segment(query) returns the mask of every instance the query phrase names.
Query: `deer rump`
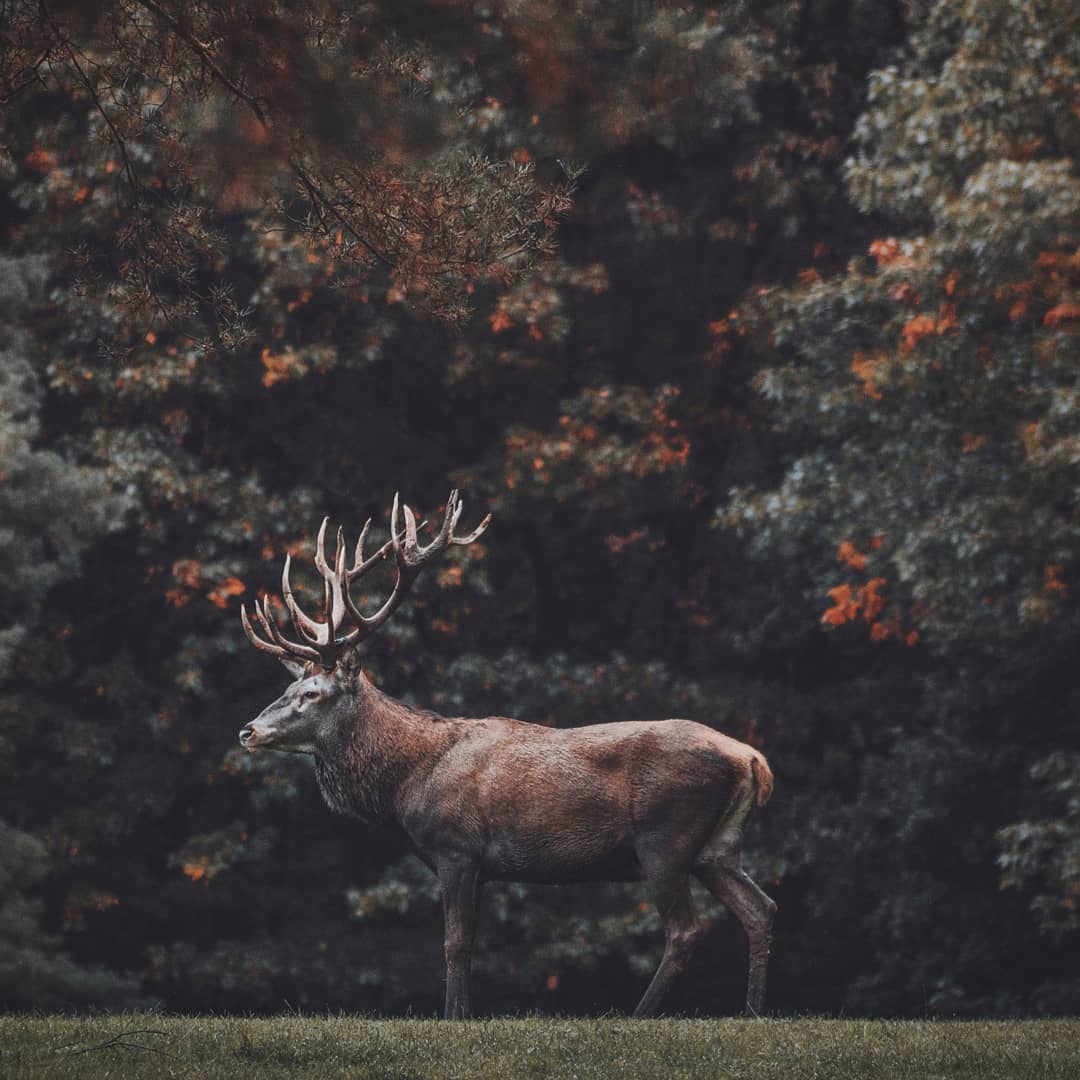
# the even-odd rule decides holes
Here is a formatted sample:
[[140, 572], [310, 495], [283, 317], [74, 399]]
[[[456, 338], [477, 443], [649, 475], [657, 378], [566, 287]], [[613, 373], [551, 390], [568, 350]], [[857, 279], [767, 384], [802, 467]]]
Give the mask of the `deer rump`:
[[727, 830], [733, 841], [761, 790], [756, 766], [768, 768], [752, 748], [697, 723], [682, 719], [611, 723], [571, 729], [552, 729], [507, 718], [494, 717], [477, 720], [446, 720], [458, 736], [427, 777], [418, 781], [426, 796], [411, 813], [409, 792], [403, 792], [400, 821], [426, 863], [433, 864], [426, 852], [454, 847], [479, 855], [479, 872], [483, 880], [553, 883], [645, 880], [642, 857], [683, 848], [688, 862], [714, 839], [722, 845]]

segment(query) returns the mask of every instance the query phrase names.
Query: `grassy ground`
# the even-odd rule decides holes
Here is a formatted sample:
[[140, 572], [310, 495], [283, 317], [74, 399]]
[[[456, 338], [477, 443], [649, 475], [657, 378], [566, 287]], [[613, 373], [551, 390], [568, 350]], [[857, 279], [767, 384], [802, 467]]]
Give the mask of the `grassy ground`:
[[849, 1076], [863, 1080], [1026, 1078], [1048, 1080], [1080, 1077], [1080, 1020], [993, 1022], [913, 1022], [816, 1020], [666, 1020], [633, 1022], [620, 1018], [593, 1020], [521, 1019], [444, 1024], [438, 1021], [295, 1017], [256, 1019], [130, 1015], [98, 1018], [0, 1016], [0, 1076], [7, 1080], [24, 1077], [212, 1078], [239, 1077], [359, 1077], [445, 1080], [482, 1078], [721, 1077], [796, 1080]]

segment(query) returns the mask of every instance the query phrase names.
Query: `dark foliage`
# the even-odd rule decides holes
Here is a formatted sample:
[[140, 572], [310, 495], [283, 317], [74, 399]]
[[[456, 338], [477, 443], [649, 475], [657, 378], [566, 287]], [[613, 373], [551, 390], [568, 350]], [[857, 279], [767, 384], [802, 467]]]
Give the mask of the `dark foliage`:
[[[777, 774], [776, 796], [747, 834], [750, 868], [780, 905], [772, 972], [772, 1008], [895, 1015], [1053, 1013], [1080, 1007], [1077, 775], [1077, 328], [1080, 324], [1080, 32], [1066, 0], [722, 4], [526, 0], [510, 4], [13, 0], [0, 4], [0, 237], [0, 600], [0, 1007], [124, 1007], [137, 1000], [183, 1010], [331, 1009], [436, 1012], [443, 996], [440, 916], [432, 883], [395, 838], [328, 814], [304, 762], [240, 752], [235, 732], [278, 692], [281, 671], [242, 638], [238, 603], [273, 587], [285, 552], [298, 556], [324, 512], [354, 533], [369, 514], [380, 523], [398, 487], [430, 517], [452, 481], [496, 519], [487, 535], [430, 576], [366, 650], [370, 673], [387, 691], [448, 714], [507, 713], [550, 725], [689, 715], [763, 747]], [[477, 1007], [589, 1012], [632, 1004], [657, 957], [657, 920], [633, 888], [502, 889], [486, 894]], [[742, 998], [745, 948], [730, 919], [710, 908], [717, 936], [669, 1004], [683, 1012], [734, 1012]]]

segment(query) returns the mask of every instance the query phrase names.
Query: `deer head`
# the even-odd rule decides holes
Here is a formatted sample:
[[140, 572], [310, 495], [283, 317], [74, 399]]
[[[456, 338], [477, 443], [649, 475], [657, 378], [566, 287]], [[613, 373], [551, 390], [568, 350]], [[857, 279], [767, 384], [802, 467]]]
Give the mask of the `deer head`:
[[[415, 514], [395, 496], [391, 516], [391, 539], [365, 559], [364, 546], [372, 521], [365, 522], [356, 545], [352, 565], [348, 565], [343, 531], [339, 528], [333, 563], [327, 561], [325, 543], [328, 521], [325, 517], [318, 532], [314, 563], [324, 582], [324, 600], [321, 620], [308, 616], [297, 603], [290, 584], [291, 557], [286, 557], [282, 578], [282, 597], [290, 614], [298, 641], [289, 639], [279, 627], [266, 597], [254, 604], [254, 614], [264, 636], [258, 635], [244, 606], [240, 607], [244, 632], [255, 647], [278, 658], [295, 679], [282, 696], [239, 732], [240, 743], [249, 750], [264, 747], [299, 753], [313, 753], [333, 735], [350, 710], [359, 673], [357, 647], [392, 616], [421, 570], [453, 545], [466, 545], [476, 540], [490, 524], [490, 514], [466, 537], [453, 534], [464, 505], [455, 489], [448, 498], [442, 526], [429, 545], [419, 544]], [[397, 576], [390, 595], [372, 615], [363, 614], [350, 594], [350, 586], [392, 553]], [[341, 631], [347, 619], [354, 625], [342, 635]], [[403, 510], [404, 528], [398, 522]]]

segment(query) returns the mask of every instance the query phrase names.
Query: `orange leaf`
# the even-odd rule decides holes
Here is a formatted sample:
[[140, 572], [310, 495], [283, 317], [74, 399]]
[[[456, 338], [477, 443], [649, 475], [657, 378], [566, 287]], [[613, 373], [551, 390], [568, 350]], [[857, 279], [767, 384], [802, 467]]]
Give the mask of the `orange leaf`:
[[899, 241], [893, 237], [874, 240], [869, 246], [869, 253], [875, 257], [879, 266], [889, 265], [899, 257], [900, 251]]
[[858, 590], [859, 601], [863, 608], [864, 618], [870, 622], [874, 621], [884, 608], [885, 604], [885, 598], [879, 594], [878, 590], [886, 584], [885, 579], [880, 577], [874, 577]]
[[24, 157], [23, 162], [28, 168], [43, 175], [49, 173], [56, 167], [57, 161], [55, 156], [49, 151], [35, 143], [33, 149]]
[[1044, 581], [1043, 588], [1046, 593], [1058, 592], [1063, 594], [1067, 592], [1067, 584], [1061, 579], [1065, 568], [1061, 565], [1048, 565], [1044, 566]]
[[862, 570], [865, 568], [867, 559], [866, 555], [858, 551], [850, 540], [846, 540], [841, 542], [837, 549], [837, 559], [853, 569]]
[[901, 333], [903, 348], [907, 351], [912, 351], [922, 339], [935, 332], [937, 326], [937, 322], [934, 316], [925, 313], [913, 317], [905, 325]]
[[1064, 322], [1074, 319], [1080, 318], [1080, 305], [1063, 303], [1050, 308], [1044, 316], [1043, 322], [1046, 327], [1057, 328]]
[[862, 390], [864, 395], [875, 400], [880, 400], [882, 396], [875, 383], [875, 377], [885, 361], [885, 355], [879, 352], [872, 355], [868, 355], [860, 351], [855, 351], [850, 365], [850, 369], [857, 379], [863, 380]]
[[831, 625], [841, 625], [848, 620], [844, 610], [838, 607], [833, 607], [825, 611], [821, 618], [821, 622]]
[[850, 585], [846, 583], [835, 587], [827, 591], [826, 595], [832, 599], [837, 606], [842, 607], [849, 603], [853, 595], [853, 591]]

